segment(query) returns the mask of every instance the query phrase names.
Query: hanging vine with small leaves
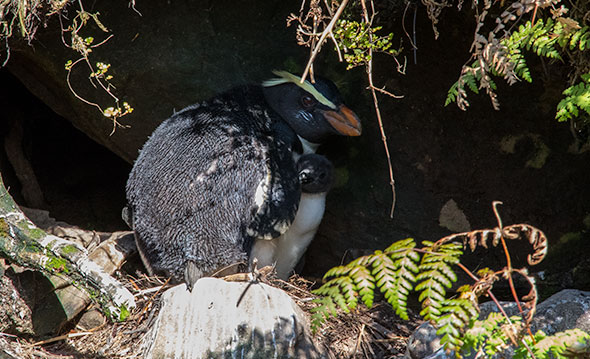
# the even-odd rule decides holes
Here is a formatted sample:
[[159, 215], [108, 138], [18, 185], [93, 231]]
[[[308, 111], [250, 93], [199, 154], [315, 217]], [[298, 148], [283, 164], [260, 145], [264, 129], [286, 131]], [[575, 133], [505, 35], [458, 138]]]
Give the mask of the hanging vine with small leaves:
[[[57, 15], [61, 25], [61, 34], [63, 44], [77, 53], [79, 57], [74, 60], [68, 60], [65, 65], [67, 85], [74, 96], [81, 101], [98, 109], [103, 116], [108, 118], [112, 121], [113, 127], [111, 134], [119, 127], [123, 126], [118, 119], [133, 112], [132, 106], [128, 103], [119, 99], [115, 94], [115, 87], [112, 82], [113, 78], [109, 73], [110, 64], [104, 62], [91, 60], [93, 49], [105, 45], [113, 35], [99, 19], [99, 13], [93, 13], [86, 11], [82, 0], [74, 1], [53, 0], [46, 3], [39, 1], [7, 0], [0, 3], [0, 41], [5, 43], [4, 59], [0, 66], [5, 66], [10, 57], [10, 49], [8, 42], [13, 35], [13, 30], [18, 29], [21, 36], [30, 44], [33, 40], [39, 26], [44, 23], [53, 15]], [[72, 70], [80, 64], [86, 64], [89, 81], [94, 88], [99, 89], [108, 95], [112, 101], [112, 106], [105, 107], [82, 96], [75, 90], [71, 80]], [[108, 35], [102, 40], [97, 42], [93, 36], [82, 36], [82, 32], [90, 23], [94, 24], [103, 34]], [[66, 15], [71, 11], [75, 11], [75, 16], [71, 17]], [[131, 1], [129, 6], [135, 10], [135, 2]]]

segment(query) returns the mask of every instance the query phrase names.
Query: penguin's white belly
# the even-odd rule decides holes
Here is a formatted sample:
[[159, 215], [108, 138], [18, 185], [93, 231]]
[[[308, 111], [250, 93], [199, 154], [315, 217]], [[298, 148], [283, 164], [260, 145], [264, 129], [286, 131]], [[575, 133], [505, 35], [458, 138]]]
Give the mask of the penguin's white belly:
[[294, 220], [290, 227], [282, 236], [269, 240], [259, 239], [255, 241], [251, 252], [250, 259], [257, 258], [258, 262], [258, 267], [263, 267], [269, 265], [274, 265], [279, 278], [283, 279], [287, 279], [314, 237], [321, 222], [324, 213], [326, 193], [302, 193], [298, 210]]

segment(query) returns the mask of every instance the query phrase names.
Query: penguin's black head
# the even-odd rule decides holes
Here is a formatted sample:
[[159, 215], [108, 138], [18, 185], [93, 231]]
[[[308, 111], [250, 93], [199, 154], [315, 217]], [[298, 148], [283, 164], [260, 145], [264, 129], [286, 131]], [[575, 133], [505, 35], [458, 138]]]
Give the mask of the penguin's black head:
[[323, 156], [315, 154], [307, 154], [300, 157], [297, 163], [297, 168], [302, 192], [307, 193], [318, 193], [327, 192], [333, 184], [333, 166], [327, 158]]
[[265, 97], [270, 106], [281, 116], [300, 137], [314, 144], [321, 144], [328, 136], [336, 134], [350, 136], [359, 136], [362, 132], [360, 121], [354, 112], [344, 105], [339, 91], [331, 81], [320, 77], [316, 77], [315, 85], [308, 81], [301, 83], [299, 77], [284, 71], [275, 71], [274, 74], [280, 77], [263, 82], [263, 88]]

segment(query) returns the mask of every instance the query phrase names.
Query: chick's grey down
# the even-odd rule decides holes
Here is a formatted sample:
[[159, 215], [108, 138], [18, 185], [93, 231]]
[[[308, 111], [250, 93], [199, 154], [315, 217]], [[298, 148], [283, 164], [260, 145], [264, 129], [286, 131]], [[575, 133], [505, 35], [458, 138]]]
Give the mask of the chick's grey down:
[[264, 84], [236, 88], [197, 105], [189, 106], [162, 123], [148, 139], [133, 167], [127, 185], [128, 216], [134, 230], [139, 251], [149, 272], [171, 277], [176, 282], [186, 281], [189, 290], [197, 279], [238, 262], [247, 263], [253, 241], [258, 238], [275, 238], [284, 233], [295, 217], [301, 192], [295, 161], [296, 153], [311, 152], [330, 135], [358, 136], [361, 131], [360, 122], [354, 113], [344, 105], [335, 86], [327, 80], [319, 79], [313, 85], [306, 81], [303, 85], [295, 82], [295, 76], [281, 71], [278, 78]]

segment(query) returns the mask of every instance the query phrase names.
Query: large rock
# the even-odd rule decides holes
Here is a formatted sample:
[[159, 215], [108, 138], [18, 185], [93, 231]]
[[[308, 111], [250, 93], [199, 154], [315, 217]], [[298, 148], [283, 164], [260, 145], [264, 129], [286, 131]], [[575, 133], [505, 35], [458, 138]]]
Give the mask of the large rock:
[[303, 313], [285, 292], [262, 283], [230, 282], [213, 278], [202, 278], [196, 282], [192, 292], [187, 291], [185, 284], [173, 288], [165, 292], [162, 297], [162, 306], [157, 318], [143, 339], [144, 358], [225, 358], [229, 357], [252, 358], [318, 358], [322, 356], [319, 350], [315, 348], [310, 339], [306, 320]]

